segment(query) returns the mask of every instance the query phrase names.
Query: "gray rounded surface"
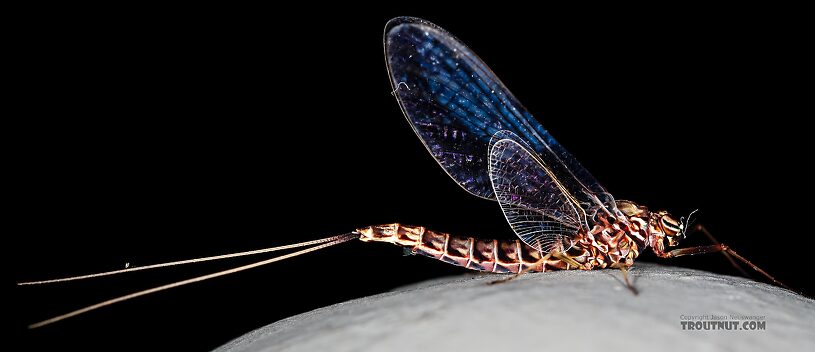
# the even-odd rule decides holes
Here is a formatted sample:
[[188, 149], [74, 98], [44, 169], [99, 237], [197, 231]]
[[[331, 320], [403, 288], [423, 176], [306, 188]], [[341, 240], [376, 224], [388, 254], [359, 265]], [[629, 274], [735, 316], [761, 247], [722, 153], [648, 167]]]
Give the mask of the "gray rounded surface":
[[[712, 350], [815, 351], [815, 301], [776, 287], [740, 278], [687, 269], [638, 262], [631, 270], [634, 285], [641, 291], [637, 297], [625, 288], [618, 270], [581, 271], [563, 271], [524, 275], [515, 280], [497, 285], [487, 285], [501, 275], [466, 275], [434, 280], [385, 293], [338, 304], [288, 318], [253, 331], [222, 346], [217, 351], [482, 351], [540, 350], [569, 351], [591, 350], [632, 351], [708, 351]], [[711, 320], [734, 322], [734, 330], [687, 330], [682, 324], [683, 319], [694, 321]], [[742, 324], [749, 321], [764, 322], [766, 329], [744, 330]], [[764, 316], [745, 320], [743, 316]]]

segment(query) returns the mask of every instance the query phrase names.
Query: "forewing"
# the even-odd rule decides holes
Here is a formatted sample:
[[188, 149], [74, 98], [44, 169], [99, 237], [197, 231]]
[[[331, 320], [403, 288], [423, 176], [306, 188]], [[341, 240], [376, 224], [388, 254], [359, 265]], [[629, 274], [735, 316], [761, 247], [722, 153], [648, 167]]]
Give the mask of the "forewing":
[[476, 54], [455, 37], [438, 26], [420, 19], [403, 17], [391, 20], [385, 28], [384, 45], [389, 77], [396, 97], [408, 121], [429, 151], [449, 175], [468, 192], [484, 198], [495, 199], [488, 172], [488, 148], [491, 137], [500, 130], [510, 131], [549, 165], [562, 183], [588, 202], [598, 202], [610, 210], [615, 208], [613, 199], [605, 190], [529, 113]]
[[489, 172], [496, 197], [509, 223], [516, 234], [528, 245], [542, 252], [564, 251], [571, 247], [574, 236], [585, 224], [585, 214], [580, 206], [543, 162], [522, 143], [511, 138], [504, 138], [498, 133], [491, 143]]

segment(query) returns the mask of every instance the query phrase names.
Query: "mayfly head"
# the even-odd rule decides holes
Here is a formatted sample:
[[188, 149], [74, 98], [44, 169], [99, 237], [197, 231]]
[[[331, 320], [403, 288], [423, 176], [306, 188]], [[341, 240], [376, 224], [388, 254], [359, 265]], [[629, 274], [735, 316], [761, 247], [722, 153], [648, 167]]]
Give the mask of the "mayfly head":
[[626, 216], [636, 222], [640, 222], [643, 226], [647, 225], [648, 244], [654, 247], [655, 250], [661, 253], [664, 248], [677, 246], [680, 240], [684, 238], [685, 234], [686, 223], [682, 220], [678, 220], [671, 215], [666, 211], [650, 212], [647, 207], [639, 205], [633, 202], [624, 200], [618, 200], [616, 204], [619, 210]]
[[659, 230], [664, 234], [664, 238], [668, 240], [667, 244], [670, 248], [678, 245], [680, 240], [685, 238], [685, 223], [681, 220], [677, 220], [666, 211], [661, 211], [654, 214], [653, 222], [655, 222]]

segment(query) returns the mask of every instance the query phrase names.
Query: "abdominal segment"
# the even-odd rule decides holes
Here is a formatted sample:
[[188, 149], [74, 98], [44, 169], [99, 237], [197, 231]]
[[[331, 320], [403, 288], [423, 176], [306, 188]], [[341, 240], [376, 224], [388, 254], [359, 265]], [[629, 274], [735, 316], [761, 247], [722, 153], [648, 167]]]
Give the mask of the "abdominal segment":
[[409, 248], [414, 253], [437, 259], [452, 264], [475, 270], [499, 273], [542, 272], [548, 270], [579, 269], [573, 265], [570, 265], [554, 256], [545, 254], [519, 240], [490, 240], [459, 236], [428, 230], [420, 226], [409, 226], [397, 224], [388, 224], [368, 227], [356, 230], [361, 234], [360, 240], [367, 242], [386, 242]]

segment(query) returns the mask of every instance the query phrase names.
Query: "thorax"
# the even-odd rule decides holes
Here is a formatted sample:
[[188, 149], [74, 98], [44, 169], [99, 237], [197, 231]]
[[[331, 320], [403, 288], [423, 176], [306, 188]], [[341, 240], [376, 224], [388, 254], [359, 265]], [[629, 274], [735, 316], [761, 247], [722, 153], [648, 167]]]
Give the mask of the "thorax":
[[626, 222], [618, 221], [604, 214], [599, 214], [594, 217], [593, 226], [589, 231], [583, 230], [578, 234], [573, 247], [566, 252], [579, 262], [592, 268], [604, 268], [609, 267], [616, 263], [620, 263], [628, 267], [632, 265], [635, 258], [647, 247], [648, 231], [648, 222], [636, 216], [629, 217]]

